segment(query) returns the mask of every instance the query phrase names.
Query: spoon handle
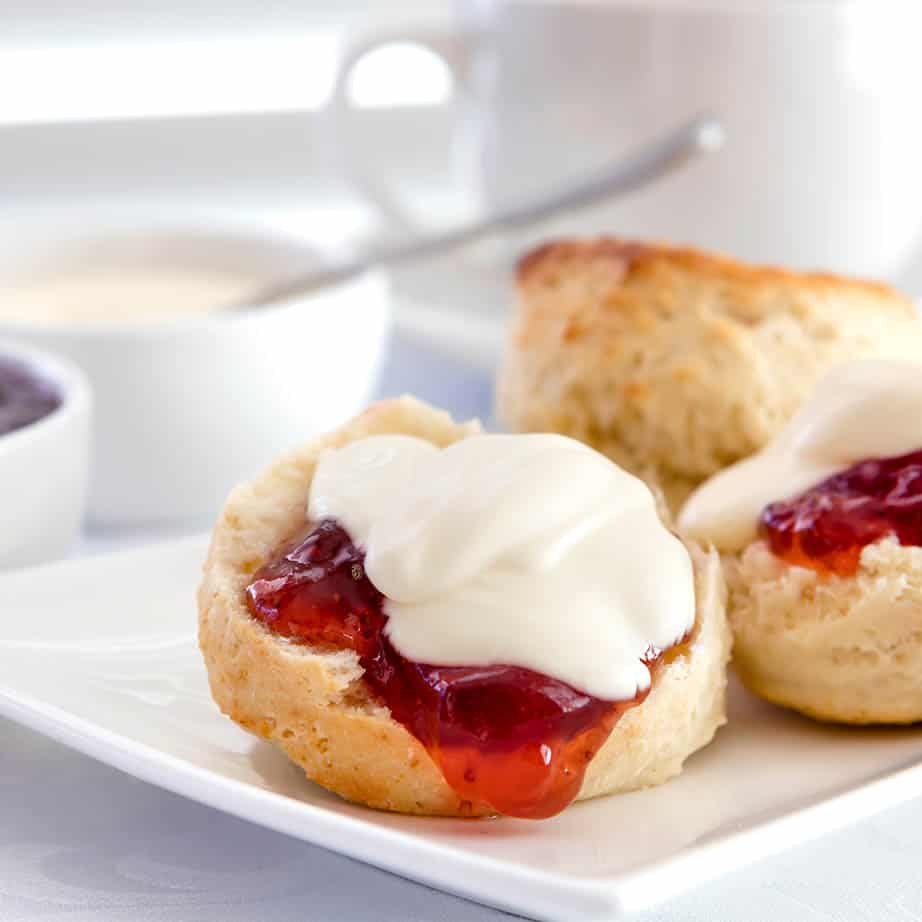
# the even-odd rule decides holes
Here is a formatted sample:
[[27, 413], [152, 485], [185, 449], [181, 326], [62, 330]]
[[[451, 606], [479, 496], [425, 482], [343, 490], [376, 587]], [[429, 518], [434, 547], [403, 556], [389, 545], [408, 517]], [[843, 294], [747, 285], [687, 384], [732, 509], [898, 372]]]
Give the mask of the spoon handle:
[[329, 265], [260, 291], [247, 299], [246, 309], [266, 306], [349, 280], [372, 268], [388, 268], [450, 252], [492, 236], [523, 228], [562, 214], [631, 192], [681, 167], [699, 155], [717, 150], [722, 146], [724, 134], [720, 122], [709, 116], [699, 116], [622, 160], [541, 199], [500, 211], [486, 217], [450, 230], [373, 251], [357, 259]]

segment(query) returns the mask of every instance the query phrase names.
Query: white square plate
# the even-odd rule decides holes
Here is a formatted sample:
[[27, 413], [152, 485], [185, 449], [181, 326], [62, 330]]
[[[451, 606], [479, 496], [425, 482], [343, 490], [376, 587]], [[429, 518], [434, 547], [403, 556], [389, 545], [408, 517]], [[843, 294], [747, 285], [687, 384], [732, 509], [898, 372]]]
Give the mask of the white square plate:
[[199, 537], [115, 555], [79, 560], [6, 575], [0, 581], [0, 713], [144, 780], [238, 816], [421, 881], [495, 906], [549, 920], [599, 920], [647, 906], [745, 863], [917, 795], [922, 786], [922, 730], [844, 730], [816, 724], [762, 704], [733, 688], [730, 723], [711, 746], [691, 759], [681, 777], [660, 788], [578, 804], [555, 819], [539, 823], [512, 820], [470, 821], [413, 818], [381, 814], [345, 803], [305, 781], [300, 772], [270, 746], [249, 736], [220, 715], [211, 701], [195, 640], [194, 592], [207, 543]]

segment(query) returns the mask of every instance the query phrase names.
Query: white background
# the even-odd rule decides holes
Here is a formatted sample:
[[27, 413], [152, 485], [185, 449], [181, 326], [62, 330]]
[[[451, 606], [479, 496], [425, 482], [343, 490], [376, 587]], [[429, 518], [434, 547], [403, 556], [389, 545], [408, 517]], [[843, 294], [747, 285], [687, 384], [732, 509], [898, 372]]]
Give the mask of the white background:
[[[450, 4], [444, 0], [308, 0], [299, 3], [288, 0], [194, 0], [190, 2], [138, 0], [4, 0], [0, 10], [0, 123], [254, 111], [316, 110], [325, 102], [330, 90], [337, 55], [347, 36], [413, 23], [439, 24], [450, 20]], [[390, 76], [395, 102], [413, 101], [415, 80], [402, 86], [399, 65]]]

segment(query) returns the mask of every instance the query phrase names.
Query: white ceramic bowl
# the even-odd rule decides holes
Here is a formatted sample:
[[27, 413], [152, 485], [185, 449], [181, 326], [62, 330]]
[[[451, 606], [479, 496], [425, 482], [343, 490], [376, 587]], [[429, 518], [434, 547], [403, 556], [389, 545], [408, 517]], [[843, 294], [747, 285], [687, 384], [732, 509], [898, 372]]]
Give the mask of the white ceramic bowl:
[[70, 549], [79, 533], [84, 513], [89, 463], [91, 395], [85, 375], [71, 363], [53, 355], [17, 343], [0, 340], [0, 359], [8, 357], [24, 362], [38, 377], [54, 383], [61, 396], [61, 404], [45, 417], [16, 430], [0, 435], [0, 569], [25, 566], [61, 557]]
[[[93, 524], [122, 525], [208, 524], [235, 483], [259, 470], [280, 452], [354, 414], [371, 397], [386, 344], [390, 318], [386, 277], [373, 271], [355, 280], [278, 306], [255, 310], [187, 314], [144, 325], [43, 325], [0, 322], [0, 331], [71, 357], [86, 372], [94, 389], [95, 409], [89, 515]], [[38, 272], [66, 265], [109, 266], [142, 262], [146, 269], [169, 271], [179, 265], [247, 271], [269, 282], [311, 269], [318, 259], [303, 243], [287, 239], [210, 230], [157, 229], [33, 241], [3, 256], [0, 273]]]

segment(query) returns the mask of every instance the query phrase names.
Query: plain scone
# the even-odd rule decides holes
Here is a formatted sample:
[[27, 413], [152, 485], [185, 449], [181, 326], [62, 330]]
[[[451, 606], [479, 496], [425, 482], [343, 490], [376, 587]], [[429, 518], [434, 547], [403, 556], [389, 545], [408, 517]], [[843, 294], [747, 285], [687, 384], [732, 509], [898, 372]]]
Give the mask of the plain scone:
[[734, 667], [746, 686], [763, 698], [819, 719], [853, 724], [908, 723], [922, 720], [922, 548], [902, 546], [893, 538], [864, 547], [855, 576], [822, 576], [810, 569], [790, 565], [773, 554], [763, 540], [753, 542], [741, 554], [724, 556], [730, 594], [729, 609], [734, 635]]
[[698, 250], [604, 238], [550, 243], [525, 256], [517, 268], [518, 307], [498, 384], [498, 413], [512, 431], [555, 431], [583, 440], [662, 490], [674, 512], [693, 488], [724, 467], [763, 448], [803, 402], [822, 373], [844, 360], [865, 357], [918, 357], [922, 348], [922, 329], [913, 303], [888, 286], [822, 274], [807, 274], [747, 265]]
[[[243, 590], [255, 571], [303, 522], [312, 473], [321, 451], [375, 433], [415, 434], [443, 446], [479, 431], [477, 423], [455, 424], [449, 416], [408, 397], [377, 404], [339, 430], [282, 459], [254, 481], [234, 489], [215, 528], [199, 594], [199, 637], [213, 696], [223, 712], [246, 729], [280, 747], [314, 781], [349, 800], [392, 811], [433, 815], [477, 815], [448, 785], [422, 745], [367, 693], [355, 653], [296, 645], [269, 632], [247, 611]], [[693, 548], [698, 606], [696, 627], [686, 649], [661, 669], [646, 702], [626, 713], [588, 768], [580, 798], [656, 785], [679, 773], [687, 756], [709, 742], [725, 720], [726, 667], [731, 641], [725, 614], [726, 590], [718, 555]]]

